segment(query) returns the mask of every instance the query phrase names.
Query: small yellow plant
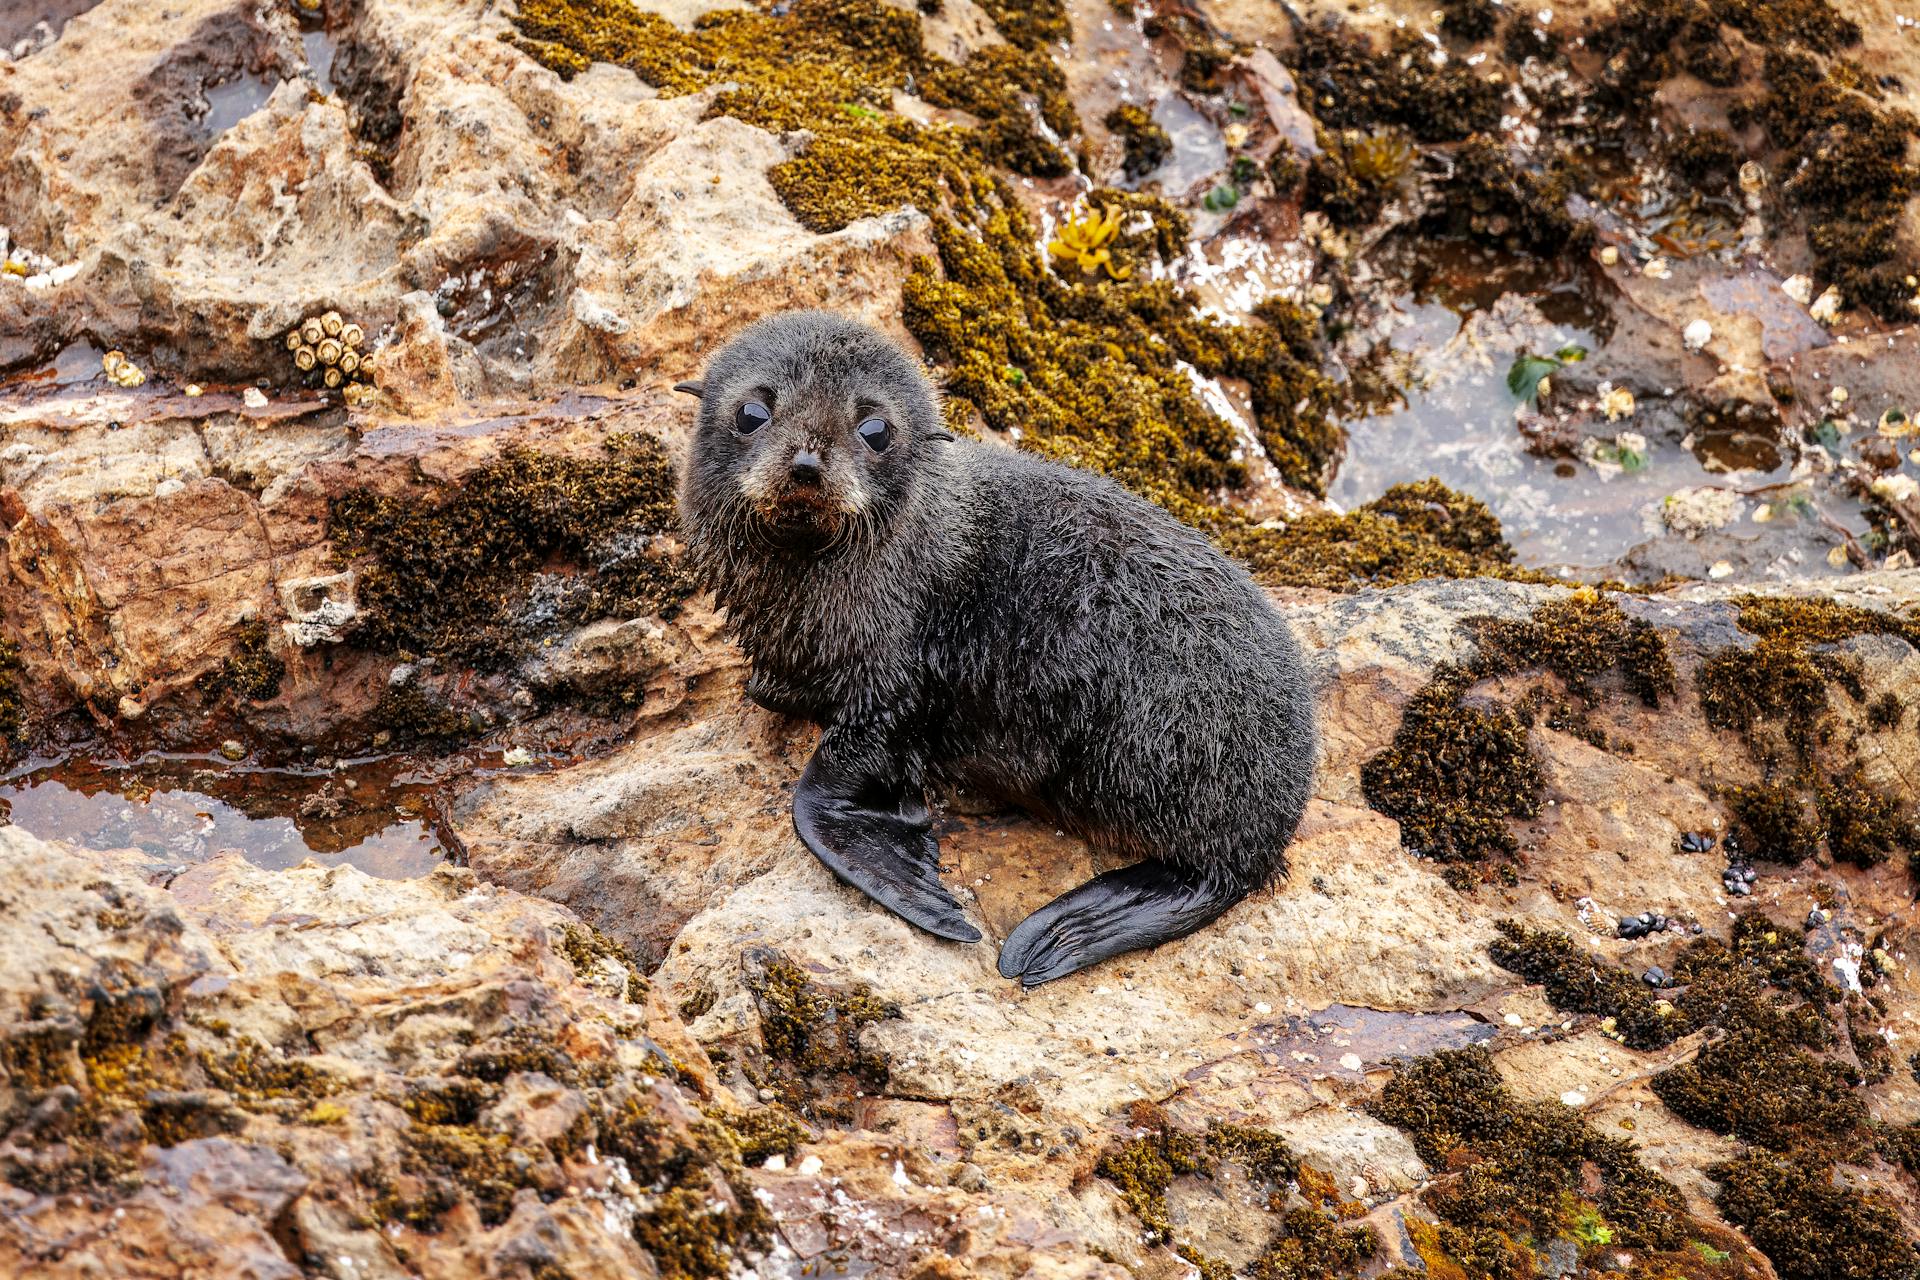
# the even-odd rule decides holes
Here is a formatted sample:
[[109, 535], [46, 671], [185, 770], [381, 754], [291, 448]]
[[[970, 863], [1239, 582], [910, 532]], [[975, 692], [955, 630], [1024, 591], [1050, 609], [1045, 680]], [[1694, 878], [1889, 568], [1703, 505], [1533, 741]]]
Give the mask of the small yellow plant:
[[1069, 220], [1047, 247], [1056, 259], [1076, 262], [1083, 273], [1092, 274], [1103, 269], [1112, 280], [1125, 281], [1131, 274], [1130, 268], [1115, 266], [1108, 246], [1118, 237], [1122, 212], [1118, 207], [1102, 212], [1097, 208], [1089, 211], [1084, 218]]

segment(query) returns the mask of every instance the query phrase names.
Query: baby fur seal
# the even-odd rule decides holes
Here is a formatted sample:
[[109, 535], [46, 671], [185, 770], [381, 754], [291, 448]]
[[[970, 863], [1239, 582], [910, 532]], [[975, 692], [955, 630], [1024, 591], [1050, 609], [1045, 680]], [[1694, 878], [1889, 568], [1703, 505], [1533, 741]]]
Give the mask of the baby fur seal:
[[766, 318], [715, 355], [702, 382], [679, 384], [702, 402], [680, 498], [688, 548], [753, 665], [746, 692], [763, 707], [818, 722], [825, 730], [794, 795], [797, 834], [838, 877], [913, 924], [943, 938], [972, 943], [981, 936], [940, 881], [925, 787], [958, 784], [1043, 814], [1105, 852], [1145, 861], [1100, 875], [1032, 913], [1005, 940], [998, 969], [1030, 986], [1196, 931], [1284, 869], [1284, 854], [1308, 796], [1317, 740], [1309, 681], [1289, 628], [1247, 574], [1191, 529], [1107, 479], [1015, 451], [953, 438], [918, 362], [878, 332], [840, 316], [804, 310]]

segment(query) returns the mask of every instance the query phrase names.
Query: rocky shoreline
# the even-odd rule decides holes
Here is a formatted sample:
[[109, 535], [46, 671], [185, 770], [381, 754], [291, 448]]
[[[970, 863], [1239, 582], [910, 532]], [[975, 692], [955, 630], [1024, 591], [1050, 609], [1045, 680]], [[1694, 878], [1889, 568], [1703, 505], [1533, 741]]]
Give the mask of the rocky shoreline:
[[[1916, 24], [1886, 6], [1792, 2], [1322, 7], [799, 0], [765, 7], [596, 0], [321, 0], [317, 5], [101, 0], [0, 30], [0, 957], [0, 1273], [38, 1277], [1017, 1277], [1908, 1280], [1920, 1264], [1920, 986], [1912, 962], [1920, 736], [1914, 341]], [[940, 796], [943, 874], [988, 938], [972, 948], [928, 939], [837, 884], [791, 835], [787, 806], [815, 732], [744, 701], [745, 663], [680, 561], [672, 475], [692, 415], [669, 387], [751, 319], [807, 304], [873, 319], [928, 356], [956, 429], [1107, 472], [1200, 527], [1259, 574], [1299, 632], [1319, 687], [1325, 751], [1289, 877], [1192, 938], [1026, 993], [996, 976], [995, 946], [1032, 907], [1099, 870], [1081, 845], [1027, 818]], [[1617, 549], [1576, 564], [1557, 552], [1585, 538]], [[1332, 502], [1342, 475], [1389, 482]]]

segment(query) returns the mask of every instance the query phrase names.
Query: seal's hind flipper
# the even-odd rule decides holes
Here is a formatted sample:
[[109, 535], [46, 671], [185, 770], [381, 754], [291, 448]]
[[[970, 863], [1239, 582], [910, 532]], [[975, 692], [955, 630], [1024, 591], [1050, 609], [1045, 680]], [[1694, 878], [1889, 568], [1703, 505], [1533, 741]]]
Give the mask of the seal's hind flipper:
[[1018, 977], [1026, 988], [1070, 974], [1104, 959], [1186, 936], [1217, 918], [1245, 895], [1245, 888], [1161, 862], [1147, 861], [1106, 873], [1058, 897], [1023, 920], [1006, 939], [999, 956], [999, 973], [1006, 978]]
[[875, 808], [861, 802], [873, 788], [840, 776], [817, 752], [796, 789], [793, 809], [794, 825], [802, 841], [837, 877], [912, 924], [945, 939], [967, 943], [979, 941], [982, 933], [965, 919], [956, 900], [937, 877], [937, 847], [924, 806], [909, 798], [897, 801], [892, 808]]

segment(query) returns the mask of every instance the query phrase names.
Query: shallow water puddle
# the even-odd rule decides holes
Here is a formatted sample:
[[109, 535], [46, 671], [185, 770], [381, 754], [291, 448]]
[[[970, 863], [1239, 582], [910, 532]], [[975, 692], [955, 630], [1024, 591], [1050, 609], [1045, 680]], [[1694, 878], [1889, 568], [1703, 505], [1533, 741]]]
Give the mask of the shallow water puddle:
[[332, 93], [334, 89], [332, 72], [337, 52], [337, 39], [323, 29], [303, 30], [301, 39], [306, 60], [321, 93]]
[[1466, 1047], [1492, 1040], [1499, 1029], [1466, 1012], [1394, 1012], [1336, 1003], [1314, 1013], [1283, 1016], [1224, 1038], [1238, 1050], [1256, 1054], [1264, 1063], [1307, 1080], [1333, 1076], [1360, 1080], [1368, 1070], [1442, 1050]]
[[1643, 394], [1636, 413], [1607, 425], [1596, 408], [1588, 415], [1597, 443], [1561, 452], [1533, 451], [1516, 418], [1523, 399], [1510, 388], [1509, 375], [1519, 357], [1568, 354], [1567, 373], [1588, 382], [1609, 380], [1610, 365], [1624, 370], [1633, 353], [1608, 350], [1613, 328], [1604, 307], [1586, 290], [1578, 265], [1547, 263], [1429, 239], [1413, 246], [1384, 245], [1374, 260], [1386, 275], [1406, 281], [1392, 305], [1398, 315], [1379, 370], [1394, 387], [1391, 402], [1353, 409], [1345, 419], [1349, 445], [1329, 495], [1346, 508], [1376, 497], [1392, 484], [1429, 475], [1487, 502], [1499, 517], [1522, 564], [1543, 568], [1599, 570], [1661, 532], [1659, 511], [1667, 496], [1692, 485], [1750, 489], [1787, 479], [1786, 459], [1769, 442], [1744, 436], [1696, 436], [1687, 448], [1677, 402]]
[[232, 848], [263, 868], [286, 869], [310, 858], [326, 865], [349, 865], [383, 878], [410, 878], [426, 874], [447, 857], [448, 842], [441, 838], [435, 791], [398, 759], [367, 762], [340, 771], [236, 765], [214, 756], [153, 756], [131, 763], [75, 759], [33, 766], [0, 779], [0, 815], [35, 837], [70, 841], [94, 849], [138, 848], [171, 865], [193, 864]]
[[207, 107], [195, 127], [202, 138], [216, 138], [266, 104], [279, 81], [270, 79], [244, 76], [218, 85], [207, 85], [201, 92]]

